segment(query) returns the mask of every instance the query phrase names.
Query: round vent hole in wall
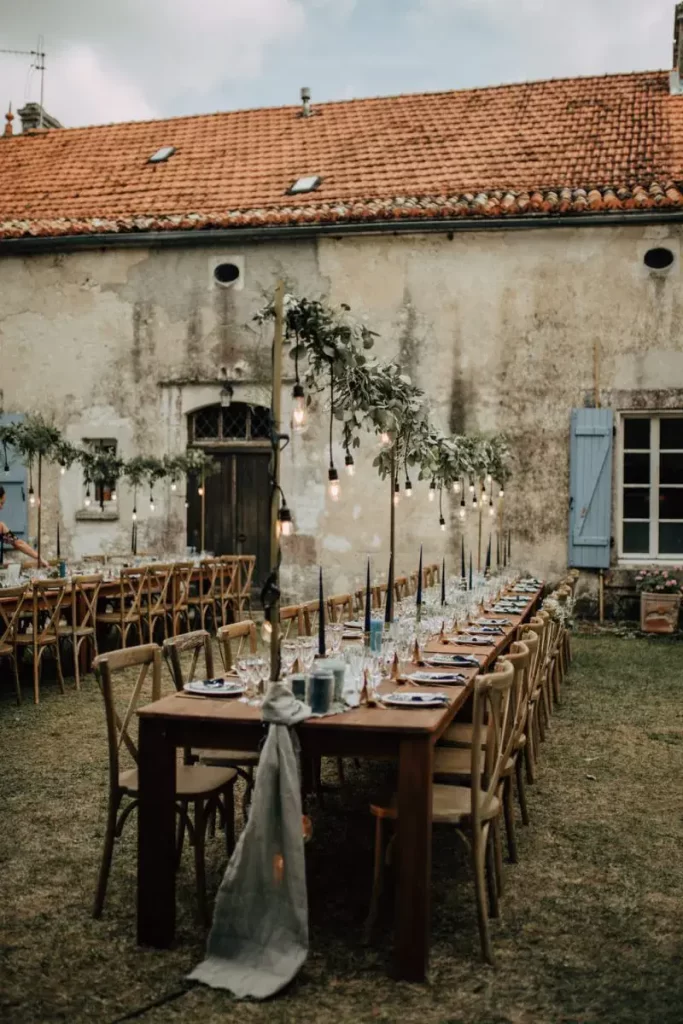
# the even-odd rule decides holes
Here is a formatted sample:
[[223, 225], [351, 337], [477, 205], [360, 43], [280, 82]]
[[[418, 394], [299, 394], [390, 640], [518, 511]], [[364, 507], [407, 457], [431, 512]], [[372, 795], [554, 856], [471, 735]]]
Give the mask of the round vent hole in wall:
[[240, 277], [240, 269], [236, 264], [228, 262], [217, 264], [213, 271], [214, 280], [220, 285], [226, 287], [238, 281]]
[[663, 247], [657, 247], [647, 250], [644, 256], [645, 266], [652, 270], [661, 271], [669, 269], [673, 264], [675, 259], [674, 254], [670, 249]]

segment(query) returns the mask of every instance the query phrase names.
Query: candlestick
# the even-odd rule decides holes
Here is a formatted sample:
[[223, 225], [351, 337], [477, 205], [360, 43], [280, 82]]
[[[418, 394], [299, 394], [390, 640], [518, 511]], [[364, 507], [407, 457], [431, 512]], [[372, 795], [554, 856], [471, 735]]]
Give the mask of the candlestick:
[[488, 544], [487, 548], [485, 566], [485, 576], [490, 576], [491, 564], [491, 534], [489, 534]]
[[445, 562], [445, 556], [442, 562], [441, 587], [441, 606], [445, 605], [446, 601], [446, 585]]
[[390, 556], [387, 592], [385, 606], [385, 624], [390, 624], [393, 620], [394, 579], [393, 560], [393, 556], [391, 553]]
[[469, 567], [469, 590], [473, 590], [473, 570], [472, 557], [472, 553], [470, 550]]
[[369, 644], [369, 637], [371, 626], [371, 602], [372, 604], [370, 577], [370, 560], [368, 557], [367, 566], [366, 591], [365, 606], [365, 614], [364, 629], [366, 636], [366, 644]]
[[461, 580], [463, 584], [466, 582], [466, 567], [465, 556], [464, 535], [461, 539]]
[[416, 599], [416, 603], [419, 613], [422, 603], [422, 594], [423, 572], [423, 547], [421, 544], [420, 551], [419, 564]]
[[318, 627], [318, 651], [319, 657], [324, 658], [326, 654], [325, 629], [325, 611], [323, 585], [323, 574], [322, 567], [319, 568], [319, 604]]

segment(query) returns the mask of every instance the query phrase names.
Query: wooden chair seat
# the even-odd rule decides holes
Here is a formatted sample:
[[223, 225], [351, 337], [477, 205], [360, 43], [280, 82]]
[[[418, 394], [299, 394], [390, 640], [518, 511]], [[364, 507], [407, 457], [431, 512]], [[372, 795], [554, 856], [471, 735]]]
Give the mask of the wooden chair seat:
[[42, 645], [55, 644], [61, 635], [52, 630], [47, 630], [36, 634], [32, 633], [17, 633], [15, 636], [16, 643], [22, 645]]
[[216, 767], [223, 766], [239, 767], [248, 765], [253, 766], [257, 765], [259, 760], [259, 753], [254, 751], [199, 749], [192, 748], [192, 754], [198, 756], [202, 764]]
[[[472, 814], [472, 791], [469, 787], [435, 784], [432, 788], [432, 819], [434, 823], [465, 824]], [[483, 820], [492, 820], [500, 814], [501, 804], [497, 797], [488, 798], [485, 792], [479, 794], [480, 802], [480, 813]], [[393, 820], [397, 819], [396, 794], [392, 794], [391, 800], [384, 804], [371, 804], [371, 812], [374, 816]]]
[[[196, 799], [208, 797], [219, 792], [236, 778], [237, 772], [232, 768], [220, 768], [201, 765], [186, 765], [180, 763], [176, 764], [176, 796], [180, 798]], [[138, 768], [133, 768], [119, 773], [119, 786], [129, 795], [136, 795], [138, 791]]]
[[[96, 621], [107, 624], [119, 624], [122, 620], [122, 615], [118, 612], [113, 611], [111, 612], [99, 612], [96, 617]], [[138, 608], [130, 612], [126, 611], [123, 616], [124, 623], [135, 623], [139, 622], [140, 616], [140, 609]]]
[[12, 644], [7, 644], [0, 642], [0, 657], [5, 656], [12, 655], [14, 650]]
[[95, 633], [95, 627], [91, 626], [77, 626], [74, 628], [69, 630], [69, 634], [73, 636], [81, 637], [88, 636], [93, 636]]
[[439, 742], [441, 744], [463, 746], [470, 747], [472, 743], [473, 729], [472, 723], [453, 723], [446, 731]]

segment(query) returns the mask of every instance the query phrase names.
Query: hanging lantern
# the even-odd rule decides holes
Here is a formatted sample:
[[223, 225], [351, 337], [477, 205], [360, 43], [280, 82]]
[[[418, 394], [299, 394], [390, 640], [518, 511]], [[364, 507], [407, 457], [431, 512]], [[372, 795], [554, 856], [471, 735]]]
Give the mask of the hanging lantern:
[[173, 493], [177, 490], [177, 484], [175, 480], [174, 479], [171, 483], [170, 488]]
[[328, 492], [330, 497], [333, 501], [337, 501], [339, 499], [341, 491], [339, 480], [338, 472], [332, 464], [328, 471]]
[[407, 498], [412, 497], [412, 483], [406, 475], [405, 484], [405, 494]]
[[346, 469], [348, 476], [354, 476], [355, 472], [355, 466], [353, 456], [347, 451], [345, 458], [345, 463]]
[[[89, 483], [87, 484], [84, 500], [84, 505], [87, 509], [91, 504], [91, 495]], [[31, 486], [29, 489], [29, 502], [32, 506], [35, 502], [33, 495], [33, 489]]]
[[304, 433], [308, 426], [308, 422], [305, 392], [302, 384], [297, 381], [293, 388], [292, 394], [293, 400], [293, 406], [291, 422], [294, 433]]
[[445, 519], [443, 515], [441, 515], [439, 521], [440, 527], [443, 532], [445, 532], [446, 528], [446, 523]]
[[137, 510], [134, 506], [131, 518], [134, 523], [137, 519]]
[[282, 504], [278, 511], [278, 527], [279, 531], [282, 536], [290, 536], [293, 532], [293, 524], [291, 512], [284, 499]]
[[400, 501], [400, 486], [397, 480], [394, 486], [393, 502], [396, 507]]
[[432, 479], [429, 489], [428, 497], [430, 502], [432, 502], [435, 500], [436, 488], [436, 483], [435, 479]]
[[461, 499], [460, 506], [458, 511], [459, 519], [462, 521], [464, 521], [466, 517], [466, 506], [464, 496]]
[[152, 493], [150, 493], [150, 511], [153, 512], [155, 511], [155, 506], [154, 497]]
[[[60, 475], [64, 476], [66, 472], [66, 467], [64, 463], [60, 464]], [[6, 472], [8, 469], [8, 467], [6, 467]]]
[[455, 480], [452, 485], [453, 491], [455, 494], [459, 494], [461, 490], [461, 485], [459, 480]]

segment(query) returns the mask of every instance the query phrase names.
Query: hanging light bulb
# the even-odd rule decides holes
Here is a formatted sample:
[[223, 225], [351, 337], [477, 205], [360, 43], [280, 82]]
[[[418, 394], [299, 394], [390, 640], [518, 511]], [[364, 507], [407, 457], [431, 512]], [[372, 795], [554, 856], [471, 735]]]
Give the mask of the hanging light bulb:
[[283, 502], [278, 511], [278, 529], [282, 536], [290, 536], [293, 532], [293, 523], [290, 509], [289, 508], [283, 498]]
[[190, 508], [189, 507], [189, 501], [187, 497], [186, 495], [184, 503], [186, 509]]
[[428, 495], [429, 501], [432, 502], [435, 500], [436, 488], [436, 481], [433, 479], [430, 484]]
[[[91, 496], [89, 484], [86, 489], [84, 500], [84, 505], [86, 508], [90, 506], [91, 502]], [[33, 491], [32, 486], [29, 490], [29, 503], [34, 505], [34, 499], [32, 496]]]
[[460, 501], [460, 506], [458, 512], [459, 517], [461, 521], [465, 520], [466, 516], [466, 507], [465, 503], [464, 498]]
[[334, 501], [338, 501], [341, 491], [339, 480], [338, 472], [334, 466], [330, 466], [328, 473], [328, 491], [330, 498]]
[[353, 456], [347, 451], [345, 458], [345, 463], [346, 469], [348, 476], [354, 476], [355, 472], [355, 466]]
[[396, 507], [400, 501], [400, 486], [397, 480], [394, 486], [393, 502]]
[[308, 428], [308, 422], [305, 392], [302, 384], [298, 381], [294, 386], [292, 393], [293, 401], [292, 419], [291, 420], [293, 432], [302, 433]]
[[173, 493], [177, 490], [177, 483], [174, 479], [171, 483], [170, 488]]
[[65, 464], [60, 464], [60, 475], [64, 476], [66, 472], [66, 468]]
[[498, 496], [499, 498], [503, 498], [504, 496], [504, 490], [502, 486], [499, 491], [499, 495]]
[[7, 461], [5, 461], [4, 468], [4, 472], [6, 476], [9, 475], [10, 469], [9, 465]]
[[453, 491], [455, 494], [459, 494], [461, 490], [461, 485], [459, 480], [457, 480], [453, 482]]
[[474, 482], [471, 479], [469, 485], [469, 490], [470, 494], [474, 494], [475, 488]]
[[446, 528], [446, 523], [445, 519], [443, 515], [441, 515], [439, 521], [440, 527], [443, 532], [445, 532]]
[[152, 493], [150, 493], [150, 511], [153, 512], [155, 511], [155, 506], [154, 497]]
[[112, 489], [110, 494], [110, 498], [111, 502], [117, 502], [117, 493], [115, 489]]
[[489, 516], [492, 517], [495, 515], [495, 510], [492, 498], [489, 502]]
[[491, 485], [493, 479], [491, 473], [487, 473], [486, 478], [486, 484]]
[[137, 510], [134, 506], [131, 518], [134, 523], [137, 519]]
[[385, 447], [388, 447], [391, 443], [391, 439], [389, 433], [384, 430], [380, 435], [380, 444]]
[[261, 636], [264, 643], [270, 644], [272, 636], [272, 625], [270, 621], [266, 619], [264, 619], [261, 630]]
[[[29, 497], [29, 505], [34, 508], [36, 501], [33, 486], [30, 484], [28, 493]], [[89, 497], [87, 503], [89, 505]], [[88, 496], [89, 492], [86, 492]]]
[[486, 503], [487, 499], [487, 493], [484, 485], [482, 485], [482, 488], [480, 498], [482, 505]]
[[474, 493], [473, 496], [472, 504], [472, 508], [474, 509], [478, 508], [478, 502], [476, 493]]
[[405, 494], [407, 498], [412, 497], [412, 483], [408, 477], [406, 477], [405, 484]]
[[203, 496], [204, 492], [204, 490], [203, 486], [199, 485], [197, 491], [197, 492], [200, 497]]

